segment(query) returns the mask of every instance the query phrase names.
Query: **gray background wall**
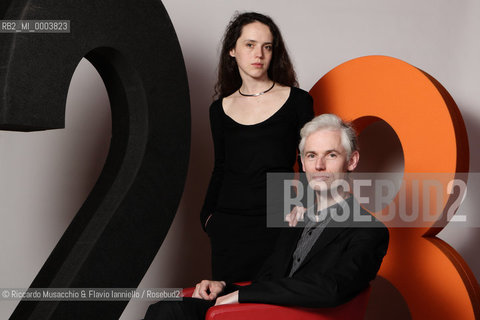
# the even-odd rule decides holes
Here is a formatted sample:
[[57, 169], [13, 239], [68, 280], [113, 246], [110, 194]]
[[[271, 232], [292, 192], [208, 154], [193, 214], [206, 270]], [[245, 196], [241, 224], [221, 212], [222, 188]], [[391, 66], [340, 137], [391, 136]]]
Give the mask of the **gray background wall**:
[[[480, 136], [480, 44], [480, 1], [476, 0], [402, 0], [341, 0], [337, 1], [317, 0], [287, 1], [283, 0], [241, 1], [209, 0], [163, 0], [174, 25], [183, 51], [189, 79], [192, 111], [192, 144], [189, 171], [183, 198], [167, 238], [142, 282], [140, 287], [180, 287], [193, 285], [198, 280], [209, 277], [210, 255], [208, 239], [200, 228], [198, 217], [213, 163], [213, 152], [208, 123], [208, 109], [213, 91], [220, 40], [226, 25], [235, 11], [253, 10], [269, 14], [280, 26], [295, 65], [301, 87], [307, 91], [327, 72], [341, 63], [357, 57], [374, 54], [387, 55], [401, 59], [427, 72], [438, 80], [449, 91], [461, 110], [468, 131], [470, 147], [470, 172], [480, 172], [480, 152], [477, 141]], [[67, 103], [66, 129], [36, 133], [20, 133], [0, 131], [0, 244], [0, 287], [28, 287], [48, 255], [87, 196], [103, 166], [110, 137], [110, 115], [108, 99], [103, 83], [95, 70], [86, 60], [82, 60], [73, 76]], [[439, 235], [462, 255], [476, 276], [480, 280], [480, 260], [475, 252], [480, 242], [480, 216], [475, 212], [480, 204], [477, 195], [480, 185], [478, 177], [469, 181], [467, 197], [458, 212], [468, 217], [470, 227], [448, 225]], [[149, 302], [131, 302], [120, 319], [138, 319], [143, 317]], [[0, 318], [8, 318], [17, 303], [0, 301]]]

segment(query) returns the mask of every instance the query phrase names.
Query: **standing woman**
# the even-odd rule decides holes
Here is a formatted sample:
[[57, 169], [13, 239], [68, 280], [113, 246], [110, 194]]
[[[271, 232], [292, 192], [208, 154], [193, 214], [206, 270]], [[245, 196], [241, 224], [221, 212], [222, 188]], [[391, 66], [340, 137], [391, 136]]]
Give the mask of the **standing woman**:
[[292, 172], [295, 165], [300, 128], [313, 118], [313, 101], [308, 93], [298, 88], [296, 76], [279, 30], [270, 17], [253, 12], [235, 15], [229, 24], [224, 36], [215, 89], [217, 99], [210, 107], [210, 121], [215, 153], [214, 168], [201, 215], [201, 223], [211, 240], [212, 252], [212, 276], [214, 280], [237, 281], [249, 280], [254, 277], [273, 247], [277, 232], [275, 228], [267, 228], [266, 217], [266, 172]]

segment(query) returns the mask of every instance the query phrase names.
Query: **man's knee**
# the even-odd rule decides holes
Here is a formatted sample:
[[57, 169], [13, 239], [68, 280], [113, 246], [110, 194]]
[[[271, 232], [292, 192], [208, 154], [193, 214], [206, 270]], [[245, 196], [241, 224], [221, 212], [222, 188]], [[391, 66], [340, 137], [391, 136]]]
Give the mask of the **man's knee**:
[[160, 301], [156, 303], [149, 306], [146, 313], [144, 320], [170, 319], [174, 319], [179, 316], [178, 312], [180, 308], [178, 304], [182, 301]]
[[183, 301], [161, 301], [154, 304], [150, 305], [145, 316], [144, 320], [171, 319], [204, 319], [206, 313], [208, 309], [215, 304], [215, 301], [205, 300], [193, 298], [184, 298]]

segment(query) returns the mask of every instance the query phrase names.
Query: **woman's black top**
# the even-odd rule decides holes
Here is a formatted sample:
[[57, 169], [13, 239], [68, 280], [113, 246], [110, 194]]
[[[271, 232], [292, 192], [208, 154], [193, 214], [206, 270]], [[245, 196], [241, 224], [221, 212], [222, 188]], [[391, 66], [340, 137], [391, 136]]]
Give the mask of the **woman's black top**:
[[282, 107], [265, 121], [251, 125], [244, 125], [237, 122], [225, 114], [222, 104], [222, 99], [215, 100], [210, 107], [210, 123], [214, 145], [215, 159], [214, 167], [203, 208], [201, 212], [201, 221], [203, 227], [208, 216], [216, 211], [232, 215], [257, 216], [266, 214], [266, 172], [292, 172], [296, 159], [298, 145], [300, 138], [300, 130], [304, 124], [313, 118], [313, 100], [307, 92], [298, 88], [292, 87], [288, 98]]

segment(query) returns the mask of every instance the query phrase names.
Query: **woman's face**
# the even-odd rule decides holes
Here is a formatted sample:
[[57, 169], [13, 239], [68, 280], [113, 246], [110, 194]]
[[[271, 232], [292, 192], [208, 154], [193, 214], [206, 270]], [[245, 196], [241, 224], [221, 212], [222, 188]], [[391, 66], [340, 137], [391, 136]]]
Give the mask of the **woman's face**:
[[249, 77], [258, 80], [265, 80], [269, 78], [267, 72], [272, 58], [273, 38], [270, 28], [266, 25], [257, 21], [243, 26], [241, 34], [237, 41], [234, 49], [230, 50], [230, 56], [234, 57], [236, 60], [240, 74], [243, 80]]

